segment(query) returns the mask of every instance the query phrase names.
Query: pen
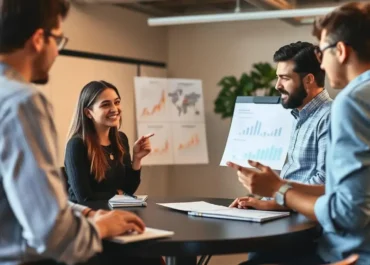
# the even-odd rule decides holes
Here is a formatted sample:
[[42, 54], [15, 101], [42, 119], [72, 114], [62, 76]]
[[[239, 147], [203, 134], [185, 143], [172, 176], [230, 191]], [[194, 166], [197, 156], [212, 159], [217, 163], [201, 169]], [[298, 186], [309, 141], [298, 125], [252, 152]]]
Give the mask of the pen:
[[153, 134], [155, 133], [151, 133], [149, 134], [144, 136], [144, 139], [147, 139], [155, 135]]

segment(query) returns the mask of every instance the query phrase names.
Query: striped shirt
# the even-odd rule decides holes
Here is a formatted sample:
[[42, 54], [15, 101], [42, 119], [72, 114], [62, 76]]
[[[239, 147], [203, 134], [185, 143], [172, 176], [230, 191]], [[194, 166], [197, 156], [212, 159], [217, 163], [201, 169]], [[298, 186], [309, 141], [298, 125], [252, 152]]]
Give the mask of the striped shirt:
[[296, 108], [291, 112], [295, 120], [293, 124], [293, 130], [287, 156], [286, 161], [281, 171], [280, 176], [284, 179], [309, 184], [325, 184], [325, 162], [328, 132], [330, 124], [330, 115], [332, 100], [326, 90], [324, 90], [307, 104], [304, 107], [300, 112]]
[[94, 225], [76, 211], [84, 209], [81, 206], [68, 203], [65, 188], [57, 162], [58, 153], [56, 128], [51, 115], [51, 106], [42, 94], [28, 83], [15, 71], [6, 65], [0, 63], [0, 265], [15, 265], [45, 259], [52, 259], [69, 264], [74, 264], [85, 261], [96, 253], [102, 250], [102, 244]]

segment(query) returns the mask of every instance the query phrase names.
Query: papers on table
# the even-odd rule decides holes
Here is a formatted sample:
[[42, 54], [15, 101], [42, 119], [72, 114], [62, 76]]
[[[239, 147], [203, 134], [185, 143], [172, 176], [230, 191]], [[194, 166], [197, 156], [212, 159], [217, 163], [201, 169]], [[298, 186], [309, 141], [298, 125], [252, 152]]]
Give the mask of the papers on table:
[[188, 212], [188, 215], [194, 216], [215, 218], [222, 219], [226, 219], [257, 222], [262, 222], [279, 218], [285, 217], [291, 214], [288, 212], [264, 211], [244, 209], [231, 208], [223, 206], [213, 204], [202, 201], [198, 201], [196, 202], [191, 202], [169, 203], [158, 203], [158, 205], [181, 211]]
[[205, 202], [206, 201], [196, 201], [194, 202], [189, 202], [169, 203], [156, 203], [159, 205], [173, 209], [183, 211], [189, 212], [192, 211], [198, 211], [217, 210], [221, 210], [229, 207], [217, 205]]
[[202, 217], [206, 217], [222, 219], [226, 219], [246, 221], [259, 222], [263, 222], [284, 217], [289, 216], [290, 212], [280, 212], [264, 211], [244, 209], [232, 208], [222, 210], [200, 211], [196, 211], [188, 212], [189, 215]]
[[143, 233], [142, 234], [134, 233], [129, 234], [120, 236], [117, 236], [111, 239], [111, 241], [124, 244], [140, 241], [153, 239], [170, 237], [174, 235], [174, 231], [161, 230], [147, 227]]

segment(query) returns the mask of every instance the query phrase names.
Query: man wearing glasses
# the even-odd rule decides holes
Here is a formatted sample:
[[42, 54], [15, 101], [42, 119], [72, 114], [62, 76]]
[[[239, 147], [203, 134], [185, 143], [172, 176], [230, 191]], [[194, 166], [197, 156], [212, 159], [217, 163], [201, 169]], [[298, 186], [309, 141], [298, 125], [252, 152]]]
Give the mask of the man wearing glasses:
[[282, 180], [269, 168], [251, 160], [251, 165], [257, 168], [257, 172], [232, 163], [228, 165], [238, 170], [239, 181], [254, 193], [264, 196], [274, 196], [278, 204], [288, 207], [319, 223], [322, 227], [323, 231], [316, 250], [303, 256], [298, 257], [291, 253], [285, 256], [284, 260], [278, 260], [287, 264], [320, 264], [337, 261], [353, 253], [357, 253], [361, 256], [357, 265], [370, 265], [370, 3], [349, 3], [338, 8], [315, 23], [314, 33], [320, 41], [320, 48], [316, 52], [318, 58], [321, 62], [321, 68], [325, 70], [332, 87], [345, 88], [337, 97], [332, 106], [331, 121], [326, 162], [326, 171], [327, 181], [325, 186], [317, 186], [292, 183]]
[[[102, 239], [122, 234], [128, 231], [142, 232], [144, 228], [142, 220], [132, 213], [121, 211], [102, 211], [94, 212], [84, 207], [76, 205], [69, 206], [64, 185], [57, 162], [57, 138], [50, 105], [43, 95], [29, 83], [45, 84], [48, 80], [48, 72], [59, 52], [68, 42], [61, 29], [62, 20], [67, 15], [69, 4], [64, 0], [0, 0], [0, 264], [12, 265], [25, 264], [53, 264], [57, 261], [72, 264], [88, 261], [97, 262], [103, 255], [89, 259], [102, 250]], [[93, 217], [88, 220], [84, 215]]]
[[67, 44], [69, 39], [66, 37], [62, 35], [60, 36], [54, 34], [50, 32], [46, 32], [45, 35], [54, 38], [57, 46], [59, 52], [60, 51], [64, 49], [64, 48]]

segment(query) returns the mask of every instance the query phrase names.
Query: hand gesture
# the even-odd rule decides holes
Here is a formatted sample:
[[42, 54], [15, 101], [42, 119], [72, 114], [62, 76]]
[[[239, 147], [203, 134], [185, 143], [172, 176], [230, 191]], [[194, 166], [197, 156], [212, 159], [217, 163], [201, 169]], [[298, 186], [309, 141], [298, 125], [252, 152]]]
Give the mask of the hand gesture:
[[134, 144], [133, 149], [133, 156], [134, 160], [140, 160], [146, 156], [151, 152], [151, 146], [149, 138], [155, 135], [154, 134], [154, 133], [148, 135], [140, 137]]
[[266, 197], [274, 197], [275, 194], [283, 184], [285, 182], [273, 171], [272, 171], [270, 167], [266, 166], [254, 161], [248, 161], [250, 165], [254, 167], [258, 170], [247, 168], [241, 166], [231, 162], [227, 162], [228, 166], [237, 170], [237, 173], [239, 180], [245, 188], [253, 194], [254, 194]]

